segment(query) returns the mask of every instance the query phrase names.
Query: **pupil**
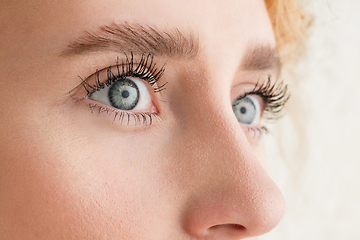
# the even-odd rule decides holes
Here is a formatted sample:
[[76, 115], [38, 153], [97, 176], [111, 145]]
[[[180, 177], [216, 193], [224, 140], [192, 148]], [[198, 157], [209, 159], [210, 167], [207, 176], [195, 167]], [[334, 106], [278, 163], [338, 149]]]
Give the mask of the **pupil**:
[[127, 90], [124, 90], [124, 92], [123, 90], [121, 94], [123, 98], [128, 98], [130, 94]]
[[247, 110], [246, 109], [245, 107], [241, 107], [240, 112], [243, 114], [245, 114]]

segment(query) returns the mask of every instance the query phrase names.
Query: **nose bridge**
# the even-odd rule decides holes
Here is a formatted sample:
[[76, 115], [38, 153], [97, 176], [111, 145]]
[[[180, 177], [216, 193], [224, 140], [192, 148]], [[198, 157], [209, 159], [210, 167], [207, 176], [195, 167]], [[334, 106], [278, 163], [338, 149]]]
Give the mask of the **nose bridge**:
[[256, 157], [254, 150], [238, 122], [235, 121], [235, 117], [231, 118], [232, 113], [226, 113], [225, 110], [217, 111], [212, 112], [206, 111], [210, 116], [200, 121], [194, 119], [195, 125], [187, 124], [187, 129], [182, 131], [183, 137], [183, 145], [181, 154], [185, 155], [187, 159], [192, 159], [192, 161], [186, 161], [182, 164], [188, 165], [185, 168], [189, 174], [190, 168], [194, 171], [191, 175], [192, 183], [195, 184], [200, 181], [200, 187], [206, 188], [209, 191], [221, 192], [224, 196], [231, 191], [233, 196], [234, 191], [241, 190], [241, 194], [236, 195], [237, 200], [241, 200], [250, 191], [252, 195], [258, 191], [258, 185], [263, 185], [263, 182], [268, 180], [268, 176]]
[[269, 231], [276, 225], [281, 218], [284, 204], [282, 196], [278, 189], [268, 176], [255, 156], [254, 151], [241, 127], [232, 114], [231, 108], [212, 106], [208, 108], [197, 109], [198, 114], [191, 121], [184, 124], [185, 128], [179, 131], [180, 137], [178, 154], [182, 160], [177, 162], [181, 181], [186, 184], [187, 197], [184, 204], [183, 217], [184, 228], [193, 235], [201, 238], [220, 226], [241, 226], [234, 228], [230, 227], [225, 232], [232, 232], [235, 236], [242, 237], [256, 236]]
[[258, 168], [258, 161], [254, 155], [253, 150], [248, 140], [234, 114], [231, 107], [230, 100], [227, 106], [222, 97], [215, 95], [211, 89], [206, 94], [199, 95], [196, 102], [201, 104], [184, 104], [190, 107], [181, 110], [182, 122], [177, 128], [176, 136], [179, 154], [188, 159], [193, 159], [193, 161], [180, 162], [187, 166], [183, 169], [196, 169], [196, 174], [191, 178], [209, 178], [207, 182], [215, 181], [219, 183], [221, 179], [228, 182], [228, 179], [235, 180], [253, 174], [253, 168]]
[[[245, 173], [245, 171], [237, 171], [239, 166], [242, 165], [243, 170], [247, 169], [247, 165], [252, 163], [246, 161], [246, 156], [250, 155], [249, 151], [250, 147], [245, 136], [241, 131], [239, 125], [233, 126], [227, 118], [218, 112], [217, 113], [209, 114], [210, 116], [201, 122], [190, 127], [184, 135], [191, 135], [184, 138], [188, 139], [186, 144], [188, 152], [195, 161], [191, 164], [196, 164], [193, 168], [200, 168], [197, 173], [204, 173], [210, 178], [216, 178], [218, 182], [220, 178], [224, 178], [224, 180], [232, 175], [236, 179]], [[207, 174], [211, 172], [213, 174]]]

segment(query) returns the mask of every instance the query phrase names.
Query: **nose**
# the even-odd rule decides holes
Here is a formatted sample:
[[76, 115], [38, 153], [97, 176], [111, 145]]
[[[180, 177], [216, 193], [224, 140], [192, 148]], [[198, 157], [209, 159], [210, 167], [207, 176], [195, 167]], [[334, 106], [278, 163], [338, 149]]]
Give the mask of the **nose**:
[[182, 156], [181, 167], [182, 180], [186, 185], [188, 190], [182, 213], [182, 226], [187, 233], [197, 239], [240, 239], [258, 236], [270, 231], [278, 224], [284, 212], [284, 201], [282, 195], [277, 187], [269, 177], [257, 158], [254, 148], [249, 142], [248, 138], [237, 121], [232, 112], [218, 112], [211, 113], [212, 117], [205, 121], [193, 119], [192, 124], [186, 124], [189, 128], [182, 132], [183, 140]]

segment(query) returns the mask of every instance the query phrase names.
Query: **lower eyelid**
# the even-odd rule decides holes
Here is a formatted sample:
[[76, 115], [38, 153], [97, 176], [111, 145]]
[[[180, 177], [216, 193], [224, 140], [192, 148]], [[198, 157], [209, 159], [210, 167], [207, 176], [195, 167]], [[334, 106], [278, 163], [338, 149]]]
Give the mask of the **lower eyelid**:
[[256, 126], [246, 125], [242, 124], [242, 127], [246, 135], [250, 137], [255, 140], [260, 140], [262, 136], [268, 132], [267, 128], [266, 128], [263, 126]]
[[94, 116], [99, 117], [105, 115], [112, 124], [116, 124], [118, 121], [121, 125], [136, 126], [143, 125], [148, 126], [146, 125], [151, 125], [156, 122], [162, 122], [163, 120], [159, 113], [154, 111], [152, 112], [129, 111], [125, 111], [111, 107], [87, 98], [88, 101], [92, 101], [88, 103], [89, 112]]
[[139, 110], [135, 108], [131, 110], [124, 110], [118, 109], [109, 105], [97, 101], [88, 97], [84, 98], [86, 99], [82, 99], [87, 101], [87, 104], [94, 106], [96, 105], [98, 109], [100, 107], [103, 109], [107, 108], [107, 111], [105, 112], [116, 112], [120, 113], [121, 112], [138, 114], [139, 113], [147, 114], [148, 113], [153, 113], [160, 114], [159, 111], [153, 102], [151, 100], [149, 106], [145, 109], [141, 109]]

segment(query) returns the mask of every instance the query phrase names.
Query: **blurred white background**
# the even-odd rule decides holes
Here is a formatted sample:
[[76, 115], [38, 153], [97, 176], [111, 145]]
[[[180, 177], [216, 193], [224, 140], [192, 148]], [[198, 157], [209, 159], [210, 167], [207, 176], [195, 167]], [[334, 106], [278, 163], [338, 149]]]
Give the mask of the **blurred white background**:
[[[272, 177], [279, 186], [284, 194], [287, 204], [286, 214], [277, 228], [272, 232], [260, 239], [267, 240], [319, 240], [360, 239], [360, 86], [360, 0], [305, 0], [308, 11], [315, 15], [306, 55], [299, 65], [300, 78], [298, 84], [293, 86], [293, 98], [289, 105], [289, 115], [280, 120], [280, 136], [282, 140], [282, 148], [278, 148], [274, 142], [279, 137], [276, 131], [265, 138], [265, 145], [266, 151], [269, 156], [269, 170]], [[299, 114], [300, 109], [296, 99], [300, 99], [304, 113]], [[294, 129], [301, 129], [297, 133]]]

